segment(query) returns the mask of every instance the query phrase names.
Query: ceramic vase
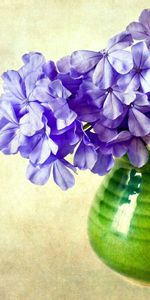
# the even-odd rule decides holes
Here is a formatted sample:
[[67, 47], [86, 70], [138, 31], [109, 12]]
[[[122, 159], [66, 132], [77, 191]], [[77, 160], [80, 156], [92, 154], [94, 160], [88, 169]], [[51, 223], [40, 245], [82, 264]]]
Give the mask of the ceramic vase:
[[114, 270], [123, 275], [142, 284], [149, 285], [150, 283], [150, 162], [144, 167], [140, 169], [137, 169], [131, 166], [127, 158], [123, 158], [117, 160], [114, 168], [104, 179], [102, 184], [97, 192], [90, 211], [88, 221], [88, 231], [90, 242], [94, 250], [103, 261]]

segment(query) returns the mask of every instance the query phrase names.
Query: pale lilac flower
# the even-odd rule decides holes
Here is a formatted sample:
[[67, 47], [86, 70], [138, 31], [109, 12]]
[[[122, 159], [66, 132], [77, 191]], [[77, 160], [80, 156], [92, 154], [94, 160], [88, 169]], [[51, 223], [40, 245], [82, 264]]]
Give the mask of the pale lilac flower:
[[65, 160], [64, 159], [60, 159], [54, 156], [51, 156], [44, 164], [36, 165], [35, 165], [30, 162], [27, 168], [27, 178], [33, 183], [38, 185], [42, 185], [46, 183], [48, 180], [50, 176], [51, 173], [53, 177], [53, 179], [55, 182], [62, 190], [66, 190], [74, 185], [75, 181], [73, 176], [69, 169], [70, 169], [75, 172], [75, 168], [69, 163]]
[[121, 88], [126, 90], [127, 91], [131, 90], [135, 91], [139, 89], [145, 93], [148, 93], [150, 90], [150, 51], [147, 47], [146, 43], [144, 42], [140, 42], [134, 45], [133, 45], [131, 50], [132, 52], [133, 57], [134, 65], [133, 69], [127, 74], [123, 76], [118, 80], [118, 84]]
[[95, 84], [103, 86], [105, 88], [109, 87], [112, 81], [114, 74], [113, 75], [114, 70], [120, 74], [126, 74], [132, 69], [133, 65], [132, 57], [130, 52], [123, 49], [131, 45], [132, 41], [131, 35], [124, 32], [115, 36], [109, 40], [107, 48], [98, 52], [86, 50], [82, 50], [73, 52], [71, 58], [71, 64], [74, 69], [80, 74], [84, 74], [94, 69], [93, 76], [93, 81]]
[[[42, 53], [32, 52], [23, 56], [24, 65], [17, 71], [13, 70], [2, 73], [4, 92], [0, 98], [0, 150], [6, 154], [14, 154], [18, 153], [28, 161], [26, 176], [33, 184], [44, 185], [52, 175], [55, 182], [62, 190], [66, 190], [74, 185], [75, 180], [72, 173], [76, 173], [77, 168], [83, 170], [88, 169], [92, 172], [102, 176], [108, 173], [113, 167], [117, 157], [128, 156], [130, 162], [133, 167], [141, 168], [148, 162], [149, 156], [148, 149], [150, 145], [150, 51], [148, 47], [150, 43], [150, 9], [142, 12], [138, 22], [133, 22], [127, 27], [127, 31], [118, 34], [109, 40], [106, 49], [99, 51], [77, 51], [60, 59], [55, 64], [52, 60], [46, 61]], [[132, 38], [145, 40], [132, 45], [131, 49], [126, 49], [133, 44]], [[72, 164], [68, 162], [67, 158], [70, 154], [74, 155]]]
[[139, 22], [131, 22], [127, 27], [127, 31], [131, 34], [133, 38], [137, 40], [150, 39], [150, 9], [144, 9], [140, 15], [139, 18]]

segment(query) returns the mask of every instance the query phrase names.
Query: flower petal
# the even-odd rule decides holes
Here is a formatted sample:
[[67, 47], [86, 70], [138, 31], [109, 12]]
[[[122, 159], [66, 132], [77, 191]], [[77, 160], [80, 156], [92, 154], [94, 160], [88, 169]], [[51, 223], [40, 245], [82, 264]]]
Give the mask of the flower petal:
[[25, 97], [24, 91], [23, 90], [22, 81], [21, 77], [17, 71], [9, 70], [11, 71], [4, 72], [2, 76], [2, 78], [4, 81], [4, 89], [7, 93], [8, 90], [11, 95], [12, 102], [18, 102], [20, 103]]
[[36, 83], [38, 79], [38, 75], [39, 76], [37, 72], [33, 72], [29, 74], [26, 76], [26, 77], [24, 81], [26, 90], [26, 96], [29, 100], [30, 95], [33, 91], [35, 87]]
[[128, 150], [128, 154], [127, 152], [130, 161], [133, 166], [140, 168], [142, 167], [147, 163], [149, 156], [148, 152], [142, 141], [138, 138], [133, 138], [130, 144], [129, 145]]
[[131, 108], [129, 112], [128, 124], [130, 132], [135, 136], [144, 136], [150, 133], [150, 119], [141, 112], [138, 110], [134, 108]]
[[66, 55], [68, 56], [63, 57], [59, 60], [58, 60], [56, 64], [59, 72], [61, 73], [65, 73], [65, 74], [70, 72], [71, 67], [70, 60], [71, 59], [70, 55]]
[[47, 164], [39, 166], [35, 166], [30, 162], [27, 168], [26, 173], [27, 179], [28, 179], [33, 183], [39, 185], [44, 185], [48, 180], [50, 176], [51, 168], [51, 164]]
[[105, 175], [107, 173], [111, 170], [114, 165], [114, 160], [112, 156], [113, 155], [104, 155], [100, 150], [98, 153], [98, 158], [92, 170], [92, 172], [101, 176]]
[[112, 67], [107, 58], [106, 59], [105, 57], [101, 59], [97, 65], [93, 73], [93, 83], [96, 85], [100, 86], [102, 88], [106, 88], [110, 87], [113, 83], [115, 75], [113, 71]]
[[141, 69], [141, 67], [142, 69], [145, 63], [145, 60], [146, 62], [148, 58], [149, 60], [149, 51], [145, 42], [139, 42], [132, 46], [132, 48], [133, 60], [136, 67]]
[[127, 92], [123, 92], [118, 90], [114, 90], [113, 93], [122, 103], [126, 105], [130, 105], [135, 99], [136, 98], [136, 94], [135, 93], [131, 91]]
[[40, 139], [32, 151], [29, 156], [30, 160], [33, 164], [42, 164], [47, 160], [51, 153], [52, 151], [55, 155], [57, 152], [58, 148], [56, 144], [50, 139], [48, 137], [44, 136], [44, 137]]
[[134, 102], [134, 106], [140, 110], [144, 107], [146, 106], [150, 106], [150, 103], [148, 99], [147, 95], [139, 92], [136, 92], [136, 98]]
[[17, 124], [18, 124], [18, 120], [13, 106], [12, 103], [11, 103], [8, 101], [1, 101], [0, 104], [0, 109], [1, 113], [5, 119], [6, 119], [12, 123]]
[[100, 140], [101, 141], [105, 142], [109, 142], [111, 140], [116, 137], [117, 133], [117, 130], [115, 129], [111, 129], [106, 127], [101, 124], [101, 121], [98, 121], [94, 126], [94, 130], [98, 136]]
[[131, 53], [127, 51], [123, 50], [119, 50], [117, 51], [113, 51], [110, 55], [109, 53], [108, 59], [113, 68], [119, 73], [121, 74], [125, 74], [129, 72], [133, 67], [133, 61]]
[[126, 30], [132, 35], [133, 39], [139, 40], [147, 38], [147, 36], [148, 36], [146, 27], [142, 24], [138, 22], [134, 22], [130, 23], [127, 27]]
[[34, 71], [38, 72], [39, 74], [42, 73], [42, 67], [45, 62], [45, 58], [44, 57], [41, 53], [37, 52], [30, 52], [28, 53], [23, 55], [22, 59], [25, 65], [24, 66], [20, 68], [19, 73], [21, 76], [22, 77], [24, 78], [29, 74]]
[[64, 87], [62, 83], [59, 79], [55, 79], [57, 80], [52, 81], [50, 85], [51, 88], [55, 91], [56, 95], [60, 98], [64, 98], [64, 99], [68, 98], [71, 94], [71, 92]]
[[120, 77], [117, 83], [119, 87], [127, 92], [130, 91], [135, 91], [139, 88], [140, 84], [140, 75], [135, 72], [135, 70], [134, 70], [130, 72], [129, 73], [124, 75]]
[[82, 142], [81, 142], [76, 151], [74, 158], [74, 165], [80, 169], [84, 170], [87, 169], [92, 169], [97, 159], [97, 154], [94, 148], [94, 146], [88, 145], [86, 145]]
[[128, 148], [128, 144], [130, 141], [132, 137], [131, 133], [128, 131], [122, 131], [119, 133], [111, 140], [110, 141], [107, 146], [109, 148], [107, 149], [112, 148], [112, 152], [111, 153], [116, 157], [121, 157], [127, 152]]
[[38, 115], [31, 110], [29, 111], [31, 112], [26, 113], [20, 120], [20, 127], [22, 134], [27, 135], [25, 136], [30, 136], [34, 135], [37, 131], [41, 130], [44, 126], [44, 124], [43, 123], [40, 115]]
[[70, 110], [70, 112], [68, 116], [66, 117], [68, 118], [60, 118], [56, 119], [57, 129], [60, 130], [72, 124], [75, 120], [77, 115], [76, 114], [76, 113]]
[[56, 67], [54, 62], [50, 60], [51, 61], [46, 62], [43, 66], [43, 71], [46, 76], [51, 80], [54, 80], [56, 78], [57, 74], [57, 72]]
[[30, 98], [33, 101], [37, 100], [41, 102], [41, 103], [46, 102], [48, 103], [50, 97], [50, 93], [49, 89], [50, 81], [48, 78], [44, 78], [42, 79], [37, 81], [36, 85]]
[[109, 54], [117, 50], [123, 49], [131, 45], [132, 43], [132, 38], [131, 34], [128, 33], [124, 31], [125, 32], [122, 32], [114, 36], [109, 40], [107, 49]]
[[141, 14], [139, 18], [139, 20], [144, 26], [145, 24], [145, 26], [149, 31], [149, 36], [150, 34], [150, 9], [144, 9]]
[[73, 187], [73, 186], [75, 182], [74, 177], [64, 164], [59, 160], [56, 160], [53, 164], [53, 177], [56, 184], [63, 190], [67, 190], [69, 188]]
[[123, 106], [119, 99], [116, 96], [113, 92], [111, 94], [110, 92], [107, 96], [103, 106], [103, 113], [105, 117], [111, 120], [114, 120], [120, 116], [123, 112]]
[[140, 77], [140, 81], [143, 92], [146, 93], [150, 92], [150, 69], [146, 70], [145, 70], [141, 72]]
[[102, 54], [99, 52], [92, 51], [86, 50], [80, 50], [72, 53], [71, 58], [71, 64], [73, 68], [75, 68], [76, 71], [82, 74], [86, 73], [95, 67], [96, 65], [102, 57]]
[[73, 94], [75, 94], [79, 88], [79, 87], [82, 82], [82, 78], [74, 78], [70, 76], [72, 75], [68, 74], [59, 73], [57, 76], [58, 79], [61, 80], [62, 83], [64, 87], [68, 90]]

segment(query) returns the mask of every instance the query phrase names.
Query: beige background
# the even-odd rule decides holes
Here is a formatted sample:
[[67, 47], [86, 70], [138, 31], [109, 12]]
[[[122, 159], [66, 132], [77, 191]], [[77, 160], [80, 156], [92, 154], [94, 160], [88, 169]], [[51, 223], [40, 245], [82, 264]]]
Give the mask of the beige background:
[[[76, 179], [76, 186], [67, 192], [63, 192], [50, 181], [45, 187], [37, 187], [28, 182], [25, 177], [26, 161], [17, 156], [10, 157], [0, 154], [0, 168], [1, 172], [0, 181], [0, 300], [136, 300], [150, 299], [150, 290], [146, 288], [140, 288], [131, 285], [118, 276], [101, 263], [89, 246], [86, 229], [87, 217], [93, 196], [101, 180], [98, 176], [85, 172], [80, 173]], [[149, 0], [142, 1], [138, 0], [107, 0], [103, 1], [97, 0], [72, 1], [62, 0], [27, 0], [0, 0], [0, 73], [10, 68], [18, 68], [21, 64], [21, 55], [29, 51], [40, 51], [44, 53], [47, 59], [57, 59], [77, 49], [100, 49], [104, 47], [108, 38], [124, 29], [129, 22], [136, 19], [143, 8], [147, 8], [150, 4]]]

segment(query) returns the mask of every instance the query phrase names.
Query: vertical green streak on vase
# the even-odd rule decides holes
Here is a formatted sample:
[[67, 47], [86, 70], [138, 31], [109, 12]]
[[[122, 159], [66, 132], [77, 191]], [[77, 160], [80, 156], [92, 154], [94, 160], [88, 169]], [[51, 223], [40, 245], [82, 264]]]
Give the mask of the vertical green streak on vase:
[[111, 173], [106, 176], [96, 195], [89, 215], [88, 226], [88, 231], [91, 244], [97, 254], [105, 263], [118, 272], [128, 277], [150, 283], [150, 167], [149, 165], [142, 169], [135, 169], [130, 166], [126, 160], [118, 160], [115, 167]]

